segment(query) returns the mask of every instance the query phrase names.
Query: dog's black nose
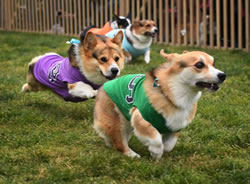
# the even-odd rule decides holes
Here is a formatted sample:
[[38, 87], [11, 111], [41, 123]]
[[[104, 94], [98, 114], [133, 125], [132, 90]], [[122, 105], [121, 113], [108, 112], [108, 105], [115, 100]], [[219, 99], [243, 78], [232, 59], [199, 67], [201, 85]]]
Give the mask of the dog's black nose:
[[223, 82], [226, 78], [226, 74], [224, 73], [220, 73], [216, 76], [219, 78], [220, 82]]
[[112, 75], [116, 75], [119, 71], [118, 68], [111, 68], [111, 71]]
[[159, 30], [157, 28], [154, 30], [156, 34], [157, 33], [158, 33]]

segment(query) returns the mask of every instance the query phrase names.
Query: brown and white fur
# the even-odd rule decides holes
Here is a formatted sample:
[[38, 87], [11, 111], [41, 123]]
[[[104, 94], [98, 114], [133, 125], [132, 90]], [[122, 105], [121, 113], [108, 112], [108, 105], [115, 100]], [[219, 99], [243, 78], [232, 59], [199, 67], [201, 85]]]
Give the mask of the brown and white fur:
[[[125, 35], [127, 38], [132, 43], [133, 47], [137, 49], [141, 49], [150, 48], [151, 44], [152, 44], [153, 39], [158, 31], [158, 29], [156, 26], [155, 22], [151, 20], [144, 20], [138, 21], [140, 20], [134, 20], [131, 25], [129, 25], [126, 29], [126, 35]], [[144, 60], [147, 65], [150, 61], [150, 49], [144, 54]], [[132, 58], [129, 58], [128, 61], [129, 62]]]
[[[176, 131], [184, 128], [190, 124], [195, 115], [198, 101], [201, 96], [203, 90], [215, 91], [219, 89], [218, 84], [222, 83], [225, 80], [226, 76], [223, 72], [214, 67], [214, 58], [206, 53], [198, 51], [189, 52], [185, 52], [181, 54], [165, 54], [162, 49], [161, 54], [167, 61], [152, 71], [146, 74], [146, 78], [144, 84], [145, 93], [153, 107], [158, 113], [162, 114], [166, 121], [166, 125], [174, 131]], [[174, 147], [178, 139], [179, 133], [160, 134], [152, 125], [143, 118], [139, 110], [135, 106], [130, 110], [131, 118], [131, 122], [127, 121], [124, 116], [115, 104], [101, 87], [96, 97], [96, 101], [94, 113], [94, 128], [105, 141], [106, 145], [112, 147], [126, 155], [132, 157], [140, 157], [140, 155], [134, 152], [128, 145], [132, 132], [143, 144], [147, 146], [151, 154], [154, 159], [160, 159], [164, 152], [170, 152]], [[153, 87], [154, 79], [158, 77], [157, 87]]]
[[[100, 85], [107, 81], [112, 79], [119, 75], [124, 66], [124, 55], [121, 46], [123, 38], [123, 34], [121, 30], [113, 39], [104, 36], [96, 35], [90, 32], [85, 35], [81, 35], [81, 42], [78, 46], [77, 44], [71, 46], [69, 50], [69, 56], [70, 64], [75, 67], [79, 69], [82, 74], [91, 82], [95, 84]], [[38, 60], [42, 57], [46, 55], [54, 54], [56, 53], [47, 53], [47, 54], [33, 58], [29, 65], [29, 70], [27, 76], [27, 83], [23, 84], [22, 91], [24, 92], [37, 91], [46, 89], [48, 88], [38, 82], [34, 76], [33, 71], [34, 66]], [[81, 81], [71, 84], [67, 84], [69, 92], [72, 96], [77, 97], [88, 99], [96, 96], [98, 90], [95, 90], [89, 85]]]

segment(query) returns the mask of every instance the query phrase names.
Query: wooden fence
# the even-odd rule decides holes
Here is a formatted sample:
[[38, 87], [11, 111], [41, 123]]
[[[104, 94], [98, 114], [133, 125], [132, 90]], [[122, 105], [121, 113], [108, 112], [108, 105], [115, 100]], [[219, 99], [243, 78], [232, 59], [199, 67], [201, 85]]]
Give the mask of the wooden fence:
[[81, 30], [86, 26], [93, 25], [100, 27], [107, 21], [111, 20], [113, 14], [126, 16], [129, 12], [133, 19], [152, 19], [157, 23], [159, 30], [159, 34], [155, 41], [173, 45], [182, 45], [199, 46], [215, 48], [232, 49], [239, 48], [250, 52], [250, 31], [249, 8], [250, 0], [0, 0], [0, 29], [10, 31], [34, 32], [43, 33], [69, 35], [78, 37]]

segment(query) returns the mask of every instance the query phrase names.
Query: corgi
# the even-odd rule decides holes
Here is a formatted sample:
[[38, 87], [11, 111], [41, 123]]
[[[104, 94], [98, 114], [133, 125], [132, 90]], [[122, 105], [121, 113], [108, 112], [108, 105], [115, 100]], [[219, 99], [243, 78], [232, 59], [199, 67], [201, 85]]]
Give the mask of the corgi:
[[94, 34], [104, 35], [111, 31], [115, 29], [124, 29], [131, 24], [129, 16], [126, 17], [122, 16], [118, 16], [114, 14], [113, 16], [113, 20], [111, 21], [106, 22], [104, 26], [102, 28], [98, 28], [94, 26], [91, 26], [89, 30], [91, 32], [96, 33]]
[[103, 36], [93, 34], [95, 33], [90, 32], [86, 34], [82, 32], [79, 44], [75, 44], [70, 47], [67, 59], [55, 53], [49, 53], [33, 58], [29, 64], [29, 68], [27, 76], [27, 83], [23, 84], [22, 90], [23, 92], [38, 91], [46, 89], [50, 89], [55, 93], [60, 96], [66, 101], [77, 102], [83, 101], [87, 99], [95, 97], [97, 93], [97, 89], [106, 81], [111, 80], [120, 75], [120, 73], [124, 66], [124, 57], [122, 49], [123, 32], [121, 30], [113, 39]]
[[139, 74], [127, 75], [105, 83], [99, 90], [96, 99], [94, 111], [94, 128], [102, 139], [103, 138], [107, 146], [113, 147], [117, 150], [130, 157], [141, 157], [129, 147], [128, 143], [132, 133], [138, 138], [140, 142], [147, 146], [152, 158], [159, 160], [165, 151], [170, 152], [174, 147], [178, 138], [179, 132], [190, 124], [195, 115], [197, 107], [197, 103], [201, 96], [202, 92], [206, 90], [211, 91], [217, 91], [220, 85], [226, 78], [226, 74], [214, 67], [214, 58], [206, 53], [198, 51], [186, 52], [179, 54], [175, 53], [171, 54], [167, 54], [161, 49], [161, 54], [167, 61], [146, 74]]
[[[158, 29], [155, 24], [154, 21], [150, 20], [146, 20], [138, 21], [140, 20], [135, 20], [135, 21], [125, 29], [121, 29], [123, 31], [124, 33], [124, 37], [122, 46], [124, 50], [130, 54], [131, 56], [130, 58], [126, 58], [125, 62], [129, 62], [136, 59], [139, 55], [144, 55], [144, 59], [147, 64], [150, 62], [150, 47], [152, 43], [152, 41], [158, 31]], [[117, 30], [113, 30], [107, 33], [106, 36], [113, 38], [117, 33], [120, 29], [118, 29]]]

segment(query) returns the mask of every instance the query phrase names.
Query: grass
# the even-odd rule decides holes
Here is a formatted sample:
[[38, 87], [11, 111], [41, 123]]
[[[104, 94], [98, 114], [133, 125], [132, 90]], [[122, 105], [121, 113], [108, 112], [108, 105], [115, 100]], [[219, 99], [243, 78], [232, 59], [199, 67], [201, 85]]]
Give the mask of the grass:
[[144, 73], [164, 61], [159, 55], [160, 48], [164, 48], [166, 52], [181, 52], [185, 50], [202, 50], [214, 56], [216, 61], [216, 67], [226, 72], [228, 77], [221, 90], [215, 93], [204, 93], [200, 101], [197, 114], [192, 124], [182, 132], [177, 144], [172, 152], [164, 154], [163, 158], [158, 162], [151, 160], [149, 152], [134, 136], [130, 143], [131, 147], [142, 156], [141, 160], [129, 158], [105, 146], [103, 142], [92, 128], [94, 99], [81, 103], [75, 103], [65, 102], [49, 92], [43, 92], [24, 94], [19, 91], [24, 83], [28, 63], [34, 56], [53, 51], [66, 56], [68, 47], [65, 43], [71, 37], [8, 32], [0, 31], [0, 37], [0, 178], [0, 183], [130, 183], [155, 183], [182, 184], [189, 183], [216, 184], [220, 183], [237, 184], [243, 184], [250, 183], [250, 152], [249, 148], [250, 134], [250, 115], [249, 75], [250, 67], [250, 54], [242, 51], [224, 51], [208, 49], [181, 47], [173, 47], [162, 45], [153, 45], [150, 65], [145, 65], [141, 56], [135, 64], [127, 65], [122, 74], [133, 73]]

